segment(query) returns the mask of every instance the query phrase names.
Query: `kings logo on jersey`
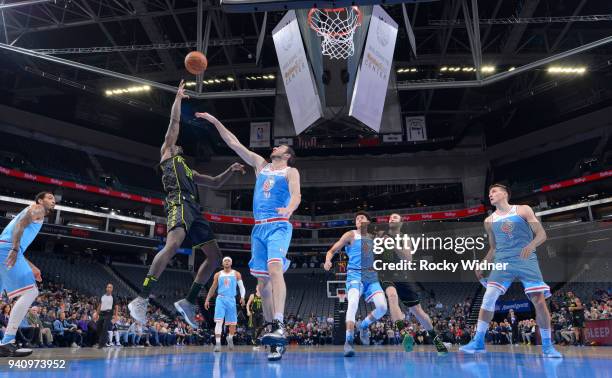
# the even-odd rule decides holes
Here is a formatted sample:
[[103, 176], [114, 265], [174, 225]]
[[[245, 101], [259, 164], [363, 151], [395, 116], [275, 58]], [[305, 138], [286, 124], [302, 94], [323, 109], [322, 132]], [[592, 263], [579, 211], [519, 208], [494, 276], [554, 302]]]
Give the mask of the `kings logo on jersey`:
[[514, 226], [512, 221], [506, 220], [504, 220], [501, 225], [501, 231], [507, 235], [509, 239], [513, 237], [512, 235]]
[[270, 192], [272, 189], [275, 183], [274, 176], [268, 176], [263, 185], [264, 197], [267, 199], [271, 198], [270, 197]]

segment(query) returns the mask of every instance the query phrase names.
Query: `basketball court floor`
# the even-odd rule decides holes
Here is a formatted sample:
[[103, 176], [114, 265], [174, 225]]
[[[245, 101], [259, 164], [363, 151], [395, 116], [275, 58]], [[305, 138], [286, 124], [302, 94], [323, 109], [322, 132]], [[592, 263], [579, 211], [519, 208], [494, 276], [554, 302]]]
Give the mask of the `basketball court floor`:
[[[268, 362], [264, 351], [255, 351], [250, 347], [238, 347], [231, 352], [212, 353], [212, 347], [185, 347], [136, 349], [132, 348], [92, 349], [54, 349], [38, 350], [27, 360], [40, 360], [45, 359], [66, 360], [65, 369], [46, 370], [40, 369], [21, 370], [22, 376], [47, 377], [77, 376], [84, 378], [111, 377], [205, 377], [250, 378], [271, 377], [309, 378], [340, 377], [355, 378], [376, 376], [381, 377], [459, 377], [482, 378], [488, 377], [503, 378], [540, 377], [551, 378], [610, 377], [612, 369], [612, 347], [560, 347], [564, 359], [544, 359], [539, 355], [540, 347], [522, 346], [488, 346], [489, 354], [467, 355], [457, 352], [455, 347], [447, 356], [438, 356], [430, 346], [418, 346], [412, 353], [406, 353], [398, 346], [358, 347], [354, 358], [343, 358], [341, 347], [331, 346], [315, 347], [291, 347], [280, 362]], [[18, 367], [9, 368], [9, 359], [2, 359], [0, 373], [4, 376], [20, 376]]]

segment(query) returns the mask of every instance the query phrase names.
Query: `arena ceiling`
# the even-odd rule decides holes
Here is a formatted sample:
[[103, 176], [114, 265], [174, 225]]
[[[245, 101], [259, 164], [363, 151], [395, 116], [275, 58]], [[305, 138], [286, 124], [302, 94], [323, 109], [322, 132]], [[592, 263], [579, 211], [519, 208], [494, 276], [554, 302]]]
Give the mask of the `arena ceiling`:
[[[204, 79], [211, 81], [201, 89], [207, 98], [187, 103], [187, 111], [209, 111], [216, 114], [242, 138], [247, 138], [249, 121], [273, 120], [275, 79], [265, 79], [277, 74], [277, 60], [270, 32], [283, 16], [283, 12], [255, 13], [224, 13], [217, 1], [163, 0], [70, 0], [42, 1], [0, 0], [0, 42], [112, 71], [175, 86], [181, 78], [191, 79], [182, 66], [185, 54], [201, 45], [208, 57], [209, 68]], [[416, 57], [411, 52], [401, 5], [386, 5], [386, 9], [400, 26], [395, 55], [395, 69], [417, 69], [397, 73], [398, 87], [405, 88], [415, 85], [476, 79], [476, 71], [443, 71], [444, 67], [470, 68], [475, 65], [474, 51], [480, 51], [482, 64], [493, 66], [499, 73], [612, 36], [612, 6], [607, 1], [587, 0], [570, 1], [546, 0], [481, 1], [477, 3], [480, 37], [477, 43], [469, 35], [464, 12], [473, 15], [473, 1], [447, 0], [404, 5], [416, 39]], [[586, 67], [585, 74], [551, 74], [542, 66], [487, 86], [467, 88], [429, 88], [399, 91], [402, 115], [426, 115], [429, 136], [445, 142], [427, 146], [386, 148], [385, 152], [400, 152], [408, 150], [450, 148], [467, 133], [486, 134], [489, 143], [494, 143], [609, 104], [612, 100], [611, 76], [612, 44], [602, 45], [556, 62], [563, 67]], [[169, 92], [156, 90], [123, 96], [105, 96], [106, 90], [131, 86], [126, 81], [0, 49], [0, 102], [154, 145], [159, 144], [167, 125], [167, 116], [173, 97]], [[192, 140], [213, 140], [212, 146], [217, 152], [218, 140], [202, 125], [190, 122], [188, 147], [194, 155], [203, 145]], [[357, 137], [336, 132], [333, 137], [340, 141]], [[262, 48], [258, 50], [258, 37], [265, 30]]]

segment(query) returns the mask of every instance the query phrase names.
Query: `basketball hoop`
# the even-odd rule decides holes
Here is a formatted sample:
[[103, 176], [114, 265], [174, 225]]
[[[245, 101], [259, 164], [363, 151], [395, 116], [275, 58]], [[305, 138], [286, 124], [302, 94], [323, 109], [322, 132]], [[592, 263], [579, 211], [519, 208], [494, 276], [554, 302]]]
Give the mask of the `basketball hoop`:
[[354, 54], [354, 47], [353, 38], [356, 28], [361, 26], [363, 17], [361, 12], [357, 6], [345, 8], [330, 8], [322, 9], [312, 8], [308, 14], [308, 19], [309, 25], [319, 36], [323, 37], [322, 46], [322, 54], [328, 56], [333, 59], [346, 59]]

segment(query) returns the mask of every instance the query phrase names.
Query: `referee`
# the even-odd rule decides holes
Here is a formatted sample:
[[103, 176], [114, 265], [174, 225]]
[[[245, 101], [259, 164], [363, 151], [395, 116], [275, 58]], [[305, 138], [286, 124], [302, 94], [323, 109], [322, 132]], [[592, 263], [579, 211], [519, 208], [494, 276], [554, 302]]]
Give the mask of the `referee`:
[[97, 310], [99, 317], [96, 327], [97, 327], [98, 339], [98, 348], [103, 348], [108, 342], [108, 331], [111, 326], [111, 321], [113, 316], [118, 316], [119, 305], [116, 299], [113, 295], [113, 285], [109, 282], [106, 287], [106, 293], [102, 296]]

